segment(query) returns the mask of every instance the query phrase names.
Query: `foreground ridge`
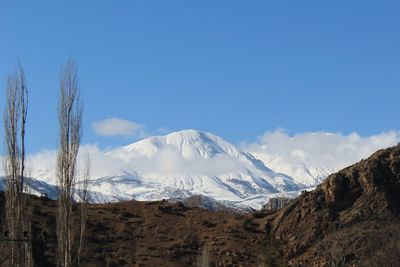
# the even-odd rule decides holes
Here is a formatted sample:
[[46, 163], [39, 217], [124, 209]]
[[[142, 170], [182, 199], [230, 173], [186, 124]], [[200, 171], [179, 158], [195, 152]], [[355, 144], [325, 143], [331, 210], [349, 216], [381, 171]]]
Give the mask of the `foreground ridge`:
[[400, 234], [399, 216], [400, 212], [400, 145], [376, 152], [369, 158], [329, 176], [324, 182], [311, 192], [305, 192], [299, 197], [277, 212], [267, 217], [266, 230], [274, 239], [282, 242], [282, 253], [291, 266], [308, 266], [312, 264], [316, 266], [331, 266], [337, 264], [364, 266], [398, 266], [400, 246], [399, 240]]

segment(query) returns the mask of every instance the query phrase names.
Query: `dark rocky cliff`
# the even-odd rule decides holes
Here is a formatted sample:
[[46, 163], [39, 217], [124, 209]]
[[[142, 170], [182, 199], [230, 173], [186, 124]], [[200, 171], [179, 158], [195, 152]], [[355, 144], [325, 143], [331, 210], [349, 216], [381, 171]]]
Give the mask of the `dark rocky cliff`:
[[400, 211], [400, 145], [394, 147], [376, 152], [371, 157], [328, 177], [325, 182], [318, 186], [314, 191], [305, 193], [282, 209], [267, 217], [267, 223], [266, 228], [269, 235], [283, 244], [283, 254], [291, 266], [337, 266], [341, 265], [358, 266], [399, 266], [392, 263], [398, 261], [400, 233], [399, 215]]

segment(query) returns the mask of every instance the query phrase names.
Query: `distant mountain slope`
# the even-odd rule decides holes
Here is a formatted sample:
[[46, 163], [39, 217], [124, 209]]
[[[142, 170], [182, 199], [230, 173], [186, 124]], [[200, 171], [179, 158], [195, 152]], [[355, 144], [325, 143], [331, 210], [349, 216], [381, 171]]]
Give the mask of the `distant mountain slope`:
[[152, 137], [127, 146], [110, 151], [107, 155], [114, 159], [123, 160], [126, 164], [125, 175], [118, 177], [106, 177], [94, 181], [92, 185], [93, 190], [109, 195], [116, 195], [145, 200], [154, 200], [162, 198], [174, 198], [186, 196], [203, 195], [219, 200], [228, 201], [241, 201], [247, 198], [261, 195], [300, 190], [305, 187], [301, 184], [295, 183], [292, 178], [286, 175], [274, 172], [250, 154], [238, 150], [235, 146], [212, 134], [193, 130], [187, 130], [163, 136]]
[[[29, 184], [29, 193], [39, 196], [43, 196], [45, 195], [52, 199], [56, 199], [58, 194], [57, 190], [57, 186], [51, 185], [43, 181], [38, 180], [33, 178], [29, 178], [25, 180], [25, 183]], [[0, 177], [0, 191], [4, 191], [6, 188], [4, 177]]]
[[[92, 145], [92, 181], [90, 185], [92, 192], [92, 201], [97, 203], [114, 202], [133, 199], [142, 200], [181, 199], [201, 195], [230, 207], [237, 207], [241, 209], [250, 207], [260, 209], [272, 197], [295, 197], [304, 189], [310, 190], [322, 181], [332, 170], [323, 164], [329, 161], [334, 155], [325, 155], [323, 160], [315, 161], [317, 157], [312, 155], [312, 149], [303, 149], [294, 138], [290, 138], [286, 141], [294, 143], [280, 148], [280, 141], [268, 152], [274, 142], [269, 142], [268, 146], [255, 149], [257, 146], [247, 146], [241, 150], [232, 144], [213, 134], [194, 130], [185, 130], [167, 135], [151, 137], [132, 144], [105, 152]], [[38, 195], [46, 193], [50, 196], [56, 195], [56, 151], [47, 151], [31, 158], [34, 193]], [[312, 142], [315, 135], [318, 139], [331, 138], [332, 134], [326, 133], [311, 134], [306, 135], [306, 143]], [[334, 153], [336, 155], [347, 152], [345, 146]], [[360, 155], [372, 147], [367, 149], [359, 148], [363, 151]], [[341, 160], [339, 165], [348, 160]], [[316, 154], [321, 154], [320, 148]]]
[[[229, 206], [249, 206], [255, 208], [261, 208], [271, 195], [284, 194], [297, 195], [297, 192], [306, 188], [304, 184], [297, 181], [285, 174], [274, 171], [250, 153], [239, 150], [232, 144], [213, 134], [194, 130], [185, 130], [167, 135], [151, 137], [126, 146], [117, 148], [107, 152], [99, 151], [98, 155], [93, 158], [93, 178], [90, 186], [92, 193], [92, 202], [112, 202], [135, 199], [140, 200], [180, 199], [200, 195], [206, 196]], [[55, 173], [55, 165], [56, 151], [51, 151], [45, 157], [36, 159], [40, 164], [33, 166], [32, 176], [50, 186], [56, 186]]]
[[326, 166], [319, 166], [311, 160], [297, 157], [295, 151], [285, 151], [286, 153], [277, 154], [255, 151], [249, 152], [256, 158], [260, 160], [271, 168], [278, 172], [284, 173], [292, 177], [296, 183], [300, 183], [309, 186], [315, 186], [322, 182], [326, 177], [336, 170]]
[[398, 266], [400, 258], [398, 253], [400, 249], [399, 239], [400, 235], [400, 144], [398, 146], [379, 151], [369, 158], [330, 176], [312, 192], [305, 193], [282, 209], [268, 217], [266, 228], [274, 238], [278, 239], [283, 243], [284, 253], [291, 266]]

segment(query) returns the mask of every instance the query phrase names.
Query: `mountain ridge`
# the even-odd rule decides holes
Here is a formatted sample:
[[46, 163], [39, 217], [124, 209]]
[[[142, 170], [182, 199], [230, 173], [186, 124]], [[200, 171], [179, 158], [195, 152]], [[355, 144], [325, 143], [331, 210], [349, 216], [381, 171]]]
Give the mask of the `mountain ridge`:
[[[283, 254], [289, 261], [289, 266], [332, 266], [332, 264], [342, 264], [339, 266], [398, 266], [387, 262], [391, 260], [399, 260], [398, 254], [400, 230], [399, 226], [400, 216], [400, 145], [386, 149], [380, 150], [368, 158], [331, 175], [313, 191], [304, 193], [286, 206], [266, 218], [266, 231], [283, 245]], [[394, 247], [388, 247], [382, 244], [390, 244]]]
[[[176, 196], [170, 194], [171, 190], [180, 191], [184, 196], [205, 195], [219, 200], [235, 202], [259, 195], [264, 195], [280, 193], [304, 189], [304, 186], [294, 183], [292, 178], [284, 174], [276, 173], [250, 154], [239, 150], [232, 144], [213, 134], [194, 130], [186, 130], [163, 136], [151, 137], [127, 146], [121, 147], [108, 152], [112, 158], [122, 160], [127, 163], [130, 169], [135, 171], [128, 171], [129, 175], [135, 176], [144, 183], [153, 183], [161, 190], [152, 193], [160, 195], [156, 198], [175, 198]], [[158, 200], [147, 196], [144, 200]], [[94, 191], [101, 191], [100, 185]]]
[[[165, 199], [185, 198], [199, 195], [203, 195], [225, 203], [229, 206], [246, 206], [258, 209], [262, 207], [271, 196], [282, 195], [296, 196], [298, 192], [309, 187], [297, 181], [284, 173], [277, 172], [251, 153], [238, 148], [234, 145], [217, 136], [207, 132], [190, 129], [176, 132], [167, 135], [150, 137], [131, 144], [110, 150], [101, 155], [100, 159], [95, 157], [92, 162], [95, 173], [92, 178], [90, 187], [94, 195], [93, 202], [111, 202], [134, 199], [146, 201]], [[52, 167], [33, 169], [33, 177], [52, 186], [56, 186], [56, 179], [55, 165], [56, 151], [52, 153], [54, 162]], [[103, 165], [112, 165], [112, 168], [103, 172]]]

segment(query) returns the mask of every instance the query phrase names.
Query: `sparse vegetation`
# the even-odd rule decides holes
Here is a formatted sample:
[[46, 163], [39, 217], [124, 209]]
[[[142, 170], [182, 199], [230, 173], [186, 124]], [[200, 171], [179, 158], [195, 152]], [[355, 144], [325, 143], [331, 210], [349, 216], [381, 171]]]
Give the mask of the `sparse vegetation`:
[[253, 218], [258, 219], [264, 218], [266, 215], [263, 211], [257, 211], [253, 213]]
[[210, 265], [210, 256], [209, 249], [207, 245], [204, 245], [201, 251], [201, 255], [199, 255], [198, 260], [197, 266], [200, 267], [209, 267]]
[[254, 221], [250, 218], [246, 218], [243, 222], [243, 228], [247, 231], [257, 233], [255, 232], [259, 232], [258, 227], [259, 225], [253, 222]]
[[203, 225], [209, 228], [212, 228], [217, 226], [216, 224], [208, 220], [204, 220], [202, 223], [202, 225]]
[[272, 237], [268, 235], [266, 239], [263, 243], [262, 250], [260, 256], [260, 267], [282, 267], [286, 266], [284, 263], [283, 257], [279, 254], [277, 247], [279, 247], [277, 243], [273, 239]]
[[132, 218], [135, 216], [133, 214], [127, 211], [124, 211], [121, 213], [121, 217], [124, 218]]

